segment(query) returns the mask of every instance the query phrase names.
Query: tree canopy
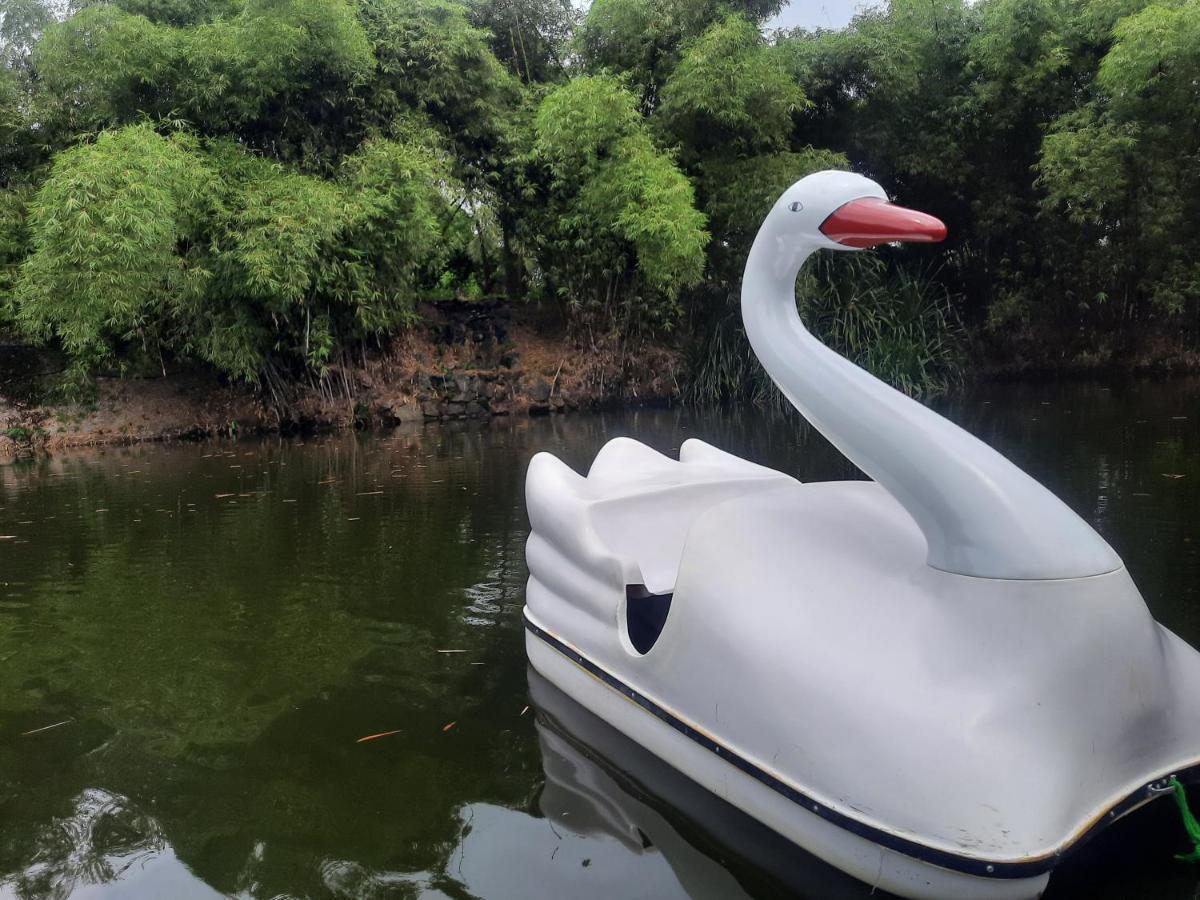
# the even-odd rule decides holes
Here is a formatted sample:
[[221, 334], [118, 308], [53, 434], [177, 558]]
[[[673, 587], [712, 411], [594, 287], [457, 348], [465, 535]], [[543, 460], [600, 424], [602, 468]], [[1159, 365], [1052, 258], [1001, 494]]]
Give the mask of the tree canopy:
[[[875, 366], [898, 382], [938, 381], [949, 357], [919, 349], [946, 346], [957, 319], [991, 352], [1049, 366], [1080, 355], [1136, 353], [1140, 342], [1193, 340], [1200, 328], [1200, 117], [1200, 0], [899, 0], [861, 14], [843, 31], [764, 32], [779, 0], [597, 0], [582, 14], [567, 0], [97, 0], [63, 6], [43, 0], [11, 0], [0, 14], [0, 325], [64, 349], [78, 381], [95, 372], [202, 363], [235, 378], [271, 384], [321, 376], [348, 348], [406, 327], [421, 296], [454, 294], [559, 303], [573, 328], [630, 336], [670, 335], [705, 354], [720, 343], [740, 355], [735, 308], [741, 266], [757, 225], [779, 190], [813, 170], [851, 167], [875, 178], [903, 202], [943, 217], [952, 235], [944, 248], [881, 254], [880, 266], [858, 266], [859, 303], [837, 265], [821, 268], [809, 289], [863, 311], [894, 295], [897, 310], [928, 310], [877, 332], [905, 346], [853, 350], [862, 359], [926, 359], [923, 371]], [[712, 381], [724, 394], [744, 389], [730, 370]], [[865, 320], [841, 328], [845, 334], [875, 333]]]

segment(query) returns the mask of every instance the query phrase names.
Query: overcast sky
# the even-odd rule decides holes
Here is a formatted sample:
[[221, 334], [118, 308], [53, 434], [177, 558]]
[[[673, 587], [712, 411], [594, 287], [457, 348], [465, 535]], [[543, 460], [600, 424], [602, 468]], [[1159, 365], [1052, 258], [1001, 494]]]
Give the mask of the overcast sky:
[[784, 8], [779, 15], [766, 24], [767, 28], [790, 28], [799, 26], [807, 28], [841, 28], [848, 24], [852, 16], [861, 9], [882, 4], [875, 0], [792, 0]]

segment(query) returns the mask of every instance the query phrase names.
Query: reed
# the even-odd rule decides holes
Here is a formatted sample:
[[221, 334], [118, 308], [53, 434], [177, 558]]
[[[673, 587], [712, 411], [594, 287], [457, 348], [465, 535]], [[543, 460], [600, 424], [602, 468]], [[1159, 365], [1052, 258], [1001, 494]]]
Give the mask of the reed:
[[[823, 255], [812, 260], [798, 278], [797, 293], [801, 316], [811, 331], [827, 345], [912, 397], [925, 398], [940, 395], [964, 379], [963, 331], [950, 294], [928, 270], [913, 271], [892, 267], [879, 257]], [[745, 399], [764, 406], [788, 406], [753, 355], [743, 331], [735, 295], [720, 296], [712, 290], [698, 305], [702, 312], [693, 319], [694, 338], [689, 351], [689, 379], [684, 391], [685, 400], [696, 405]]]

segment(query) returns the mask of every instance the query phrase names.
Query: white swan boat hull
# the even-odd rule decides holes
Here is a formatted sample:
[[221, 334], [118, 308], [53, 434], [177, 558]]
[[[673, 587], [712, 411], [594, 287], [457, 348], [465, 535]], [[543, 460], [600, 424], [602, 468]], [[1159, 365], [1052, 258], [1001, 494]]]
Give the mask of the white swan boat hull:
[[[1085, 579], [1034, 581], [970, 578], [929, 568], [921, 530], [887, 492], [871, 481], [804, 484], [691, 439], [676, 462], [626, 438], [603, 447], [586, 479], [545, 453], [532, 461], [526, 491], [531, 520], [525, 617], [528, 656], [536, 670], [576, 701], [700, 784], [815, 855], [868, 883], [909, 898], [1026, 898], [1040, 895], [1058, 858], [1090, 833], [1156, 796], [1168, 775], [1191, 779], [1200, 760], [1200, 723], [1187, 698], [1200, 695], [1200, 655], [1153, 620], [1124, 569]], [[666, 600], [666, 611], [650, 644], [638, 631], [637, 609]]]
[[[699, 784], [802, 848], [869, 885], [899, 896], [927, 900], [1023, 900], [1042, 896], [1057, 857], [999, 866], [966, 857], [950, 861], [959, 868], [947, 868], [944, 856], [898, 836], [871, 829], [856, 829], [854, 822], [841, 821], [834, 811], [815, 806], [798, 792], [783, 793], [773, 779], [725, 751], [718, 742], [703, 739], [702, 731], [690, 736], [684, 721], [653, 705], [542, 628], [526, 613], [526, 653], [535, 670], [576, 702]], [[1162, 792], [1157, 780], [1122, 800], [1090, 826], [1098, 830], [1148, 803]], [[1177, 773], [1194, 783], [1198, 776], [1194, 768]], [[897, 846], [908, 846], [921, 857], [897, 850]], [[1090, 835], [1090, 827], [1077, 836], [1081, 841]], [[974, 875], [962, 868], [984, 871]]]
[[898, 852], [821, 817], [725, 759], [713, 749], [686, 736], [675, 726], [648, 712], [646, 708], [545, 639], [549, 635], [527, 617], [526, 649], [531, 663], [537, 671], [574, 700], [708, 790], [717, 795], [807, 851], [871, 885], [902, 897], [941, 898], [948, 900], [1023, 900], [1040, 896], [1048, 881], [1049, 872], [1017, 878], [980, 877], [944, 868]]
[[[748, 900], [742, 881], [752, 866], [754, 883], [778, 886], [780, 893], [823, 900], [862, 900], [873, 891], [869, 886], [810, 854], [646, 750], [556, 687], [530, 665], [526, 674], [546, 779], [539, 806], [549, 819], [575, 833], [609, 837], [627, 846], [636, 857], [656, 851], [667, 861], [687, 896], [696, 900]], [[580, 799], [576, 802], [563, 797], [568, 790]], [[641, 879], [631, 867], [628, 877]]]

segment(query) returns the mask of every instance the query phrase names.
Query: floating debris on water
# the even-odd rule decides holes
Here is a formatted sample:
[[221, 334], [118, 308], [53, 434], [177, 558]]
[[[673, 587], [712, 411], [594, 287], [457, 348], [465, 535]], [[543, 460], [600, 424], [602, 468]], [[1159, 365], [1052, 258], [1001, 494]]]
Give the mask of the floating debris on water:
[[361, 743], [401, 733], [401, 729], [392, 730], [368, 735], [356, 740], [356, 743]]

